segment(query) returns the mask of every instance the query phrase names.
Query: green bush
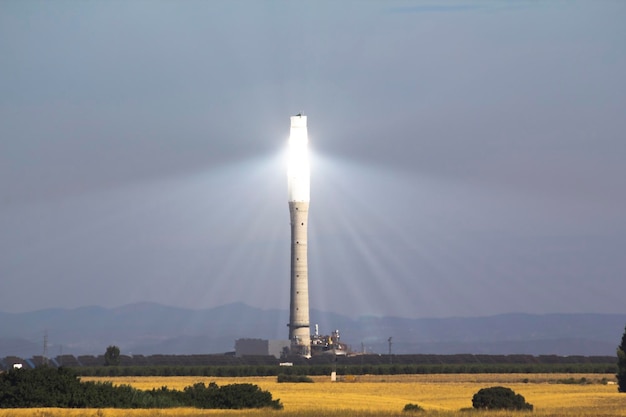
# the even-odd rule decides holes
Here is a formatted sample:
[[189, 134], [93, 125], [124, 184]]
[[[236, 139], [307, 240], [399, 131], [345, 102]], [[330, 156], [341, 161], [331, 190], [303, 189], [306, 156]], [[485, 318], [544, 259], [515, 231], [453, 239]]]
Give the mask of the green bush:
[[313, 381], [311, 378], [305, 375], [285, 374], [279, 374], [277, 377], [277, 382], [280, 383], [288, 382], [305, 383], [312, 383]]
[[478, 391], [473, 397], [472, 404], [475, 409], [481, 409], [498, 410], [502, 409], [507, 410], [533, 410], [533, 405], [526, 402], [523, 396], [506, 387], [496, 386], [497, 387], [484, 388]]
[[219, 387], [215, 383], [211, 382], [208, 387], [201, 383], [197, 383], [190, 387], [184, 388], [184, 397], [188, 400], [188, 404], [197, 408], [216, 409], [228, 409], [261, 408], [268, 407], [276, 409], [281, 409], [282, 405], [279, 400], [273, 400], [272, 396], [269, 392], [261, 390], [258, 386], [246, 383], [242, 384], [232, 384]]
[[570, 385], [574, 384], [578, 384], [582, 385], [591, 384], [591, 381], [587, 380], [588, 379], [584, 377], [577, 379], [571, 377], [569, 378], [556, 380], [556, 383], [565, 384], [570, 384]]
[[409, 403], [405, 405], [403, 409], [404, 412], [417, 412], [424, 411], [424, 409], [420, 406], [416, 404]]
[[272, 400], [272, 394], [252, 384], [233, 384], [219, 387], [213, 382], [207, 388], [202, 382], [181, 391], [171, 390], [166, 387], [145, 391], [136, 389], [128, 385], [114, 386], [109, 382], [81, 382], [73, 371], [63, 368], [41, 367], [33, 370], [17, 369], [0, 374], [0, 408], [22, 408], [45, 407], [72, 408], [156, 408], [187, 407], [233, 409], [254, 408], [268, 408], [281, 409], [282, 405], [279, 400]]

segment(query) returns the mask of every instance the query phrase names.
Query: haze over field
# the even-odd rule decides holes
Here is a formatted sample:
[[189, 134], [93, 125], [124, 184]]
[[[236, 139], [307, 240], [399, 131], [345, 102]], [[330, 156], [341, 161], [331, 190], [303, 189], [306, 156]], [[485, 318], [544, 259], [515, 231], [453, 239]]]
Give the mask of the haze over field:
[[[46, 338], [49, 357], [63, 354], [80, 355], [102, 355], [108, 345], [115, 344], [126, 355], [181, 354], [217, 354], [235, 351], [235, 340], [245, 338], [276, 340], [285, 340], [285, 326], [288, 310], [270, 309], [264, 310], [237, 303], [201, 310], [170, 307], [152, 303], [137, 303], [116, 308], [84, 307], [73, 309], [49, 309], [24, 313], [0, 313], [0, 359], [7, 356], [32, 357], [42, 354], [42, 339]], [[341, 341], [353, 352], [387, 354], [391, 335], [394, 354], [470, 354], [592, 356], [613, 356], [626, 320], [626, 314], [551, 314], [547, 315], [507, 314], [477, 318], [425, 318], [413, 319], [386, 317], [362, 317], [355, 319], [333, 313], [323, 312], [313, 309], [311, 313], [311, 322], [319, 326], [320, 334], [327, 334], [336, 329], [340, 330]]]
[[352, 316], [469, 317], [507, 313], [625, 313], [626, 183], [626, 3], [620, 1], [566, 2], [265, 1], [99, 1], [0, 1], [0, 310], [15, 313], [52, 307], [117, 306], [144, 301], [200, 310], [238, 301], [255, 307], [286, 309], [289, 303], [289, 220], [284, 153], [291, 115], [302, 112], [308, 116], [312, 161], [309, 243], [310, 307]]

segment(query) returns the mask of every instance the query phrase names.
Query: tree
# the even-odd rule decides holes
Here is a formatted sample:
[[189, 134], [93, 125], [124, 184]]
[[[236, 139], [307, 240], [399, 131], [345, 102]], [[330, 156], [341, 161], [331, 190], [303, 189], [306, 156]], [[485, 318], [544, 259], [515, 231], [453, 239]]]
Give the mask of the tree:
[[119, 365], [120, 361], [120, 351], [119, 347], [112, 345], [107, 347], [105, 354], [104, 353], [105, 366], [112, 366]]
[[626, 326], [625, 330], [621, 340], [621, 344], [618, 346], [617, 350], [618, 364], [617, 362], [618, 368], [617, 374], [618, 390], [620, 392], [626, 392]]
[[480, 390], [473, 396], [472, 403], [474, 408], [479, 409], [500, 410], [498, 409], [513, 410], [533, 410], [533, 405], [526, 402], [523, 396], [506, 387], [496, 386], [497, 387], [484, 388]]

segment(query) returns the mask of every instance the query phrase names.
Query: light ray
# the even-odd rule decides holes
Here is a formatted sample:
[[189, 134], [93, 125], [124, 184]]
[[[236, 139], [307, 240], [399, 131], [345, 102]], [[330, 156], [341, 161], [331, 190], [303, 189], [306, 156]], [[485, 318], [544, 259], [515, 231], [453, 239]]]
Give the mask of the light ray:
[[[325, 246], [334, 250], [319, 250], [327, 257], [322, 260], [314, 258], [314, 268], [324, 281], [324, 286], [312, 276], [313, 290], [312, 302], [315, 307], [356, 315], [392, 315], [417, 316], [432, 315], [449, 316], [461, 310], [480, 315], [481, 306], [472, 305], [471, 289], [477, 285], [474, 255], [459, 236], [466, 231], [461, 227], [456, 232], [450, 232], [456, 225], [442, 225], [446, 216], [433, 212], [428, 206], [428, 198], [441, 190], [435, 189], [432, 183], [420, 178], [404, 178], [399, 174], [343, 161], [338, 161], [316, 155], [313, 179], [312, 230], [313, 242], [312, 251], [317, 250], [314, 245]], [[339, 297], [334, 294], [350, 294], [349, 299]], [[459, 279], [459, 275], [467, 275], [468, 280]]]

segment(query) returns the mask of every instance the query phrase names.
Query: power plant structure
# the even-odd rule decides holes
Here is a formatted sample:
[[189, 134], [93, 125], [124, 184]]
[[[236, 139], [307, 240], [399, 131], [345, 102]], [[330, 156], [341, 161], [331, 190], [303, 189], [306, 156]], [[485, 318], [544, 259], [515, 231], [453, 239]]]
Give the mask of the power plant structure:
[[311, 336], [309, 318], [308, 263], [307, 258], [308, 252], [307, 245], [308, 215], [310, 196], [310, 169], [308, 145], [307, 117], [301, 114], [291, 117], [291, 123], [288, 147], [288, 165], [287, 169], [288, 185], [288, 198], [290, 215], [291, 237], [291, 278], [289, 334], [291, 353], [307, 357], [311, 357]]
[[290, 297], [289, 340], [239, 339], [235, 342], [235, 356], [254, 355], [271, 355], [284, 358], [294, 355], [309, 358], [313, 356], [324, 354], [345, 355], [350, 354], [348, 346], [340, 341], [339, 330], [333, 331], [331, 335], [320, 335], [318, 325], [315, 325], [315, 333], [311, 335], [309, 307], [308, 272], [308, 216], [310, 197], [310, 168], [308, 144], [307, 116], [300, 114], [291, 117], [290, 135], [288, 142], [287, 173], [291, 236]]

